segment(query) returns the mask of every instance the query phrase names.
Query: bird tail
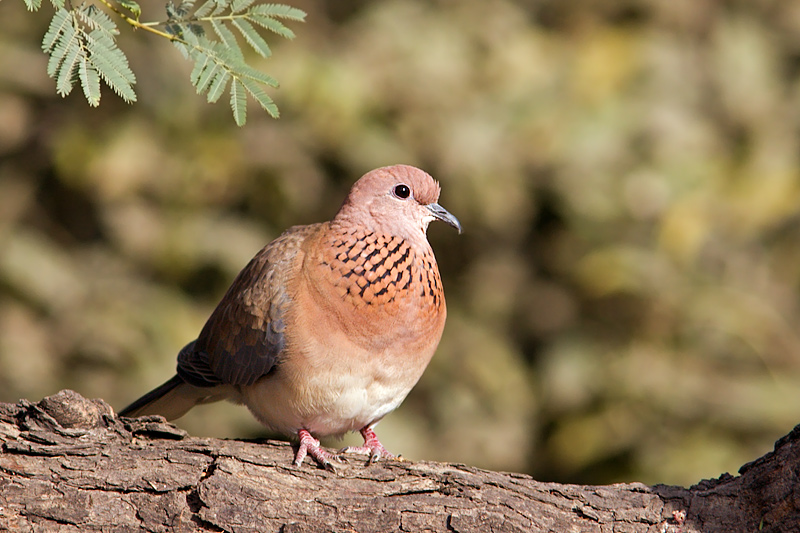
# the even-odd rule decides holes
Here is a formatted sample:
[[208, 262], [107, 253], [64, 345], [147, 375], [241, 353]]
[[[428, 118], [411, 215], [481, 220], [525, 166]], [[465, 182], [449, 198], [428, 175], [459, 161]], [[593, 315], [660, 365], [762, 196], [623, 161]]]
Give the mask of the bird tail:
[[119, 416], [132, 417], [137, 417], [149, 415], [162, 415], [168, 420], [173, 420], [181, 417], [196, 405], [218, 401], [237, 396], [231, 386], [224, 385], [213, 387], [198, 387], [188, 384], [180, 376], [176, 375], [169, 380], [146, 394], [119, 412]]

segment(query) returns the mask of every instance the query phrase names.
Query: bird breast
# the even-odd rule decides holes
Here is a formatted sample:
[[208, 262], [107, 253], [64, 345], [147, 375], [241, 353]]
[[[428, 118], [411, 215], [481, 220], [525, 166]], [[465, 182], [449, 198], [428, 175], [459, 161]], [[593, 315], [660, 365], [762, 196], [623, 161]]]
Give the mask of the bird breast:
[[327, 252], [316, 260], [319, 283], [330, 286], [333, 292], [344, 305], [353, 308], [370, 308], [364, 311], [375, 314], [393, 314], [407, 307], [418, 313], [434, 314], [440, 312], [444, 305], [440, 276], [430, 245], [420, 250], [403, 238], [356, 229], [330, 237], [329, 246], [319, 247]]
[[319, 311], [318, 324], [314, 324], [312, 334], [319, 336], [344, 334], [358, 344], [374, 353], [399, 351], [421, 352], [421, 357], [430, 357], [438, 344], [444, 325], [446, 310], [439, 271], [432, 251], [426, 240], [423, 247], [400, 237], [376, 233], [365, 229], [350, 229], [336, 232], [322, 230], [317, 237], [327, 242], [313, 243], [303, 261], [304, 285], [303, 298], [308, 298], [307, 306], [314, 307]]

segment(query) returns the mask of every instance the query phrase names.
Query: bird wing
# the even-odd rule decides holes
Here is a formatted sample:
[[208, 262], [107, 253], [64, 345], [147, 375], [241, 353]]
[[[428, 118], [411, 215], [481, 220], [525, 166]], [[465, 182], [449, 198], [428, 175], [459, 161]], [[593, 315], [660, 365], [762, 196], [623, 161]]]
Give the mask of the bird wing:
[[222, 384], [239, 385], [250, 385], [270, 372], [280, 360], [285, 344], [284, 334], [286, 314], [291, 302], [288, 287], [300, 261], [301, 246], [307, 237], [320, 228], [316, 225], [292, 227], [261, 250], [238, 275], [206, 323], [197, 340], [182, 349], [178, 357], [178, 374], [189, 384], [206, 387]]

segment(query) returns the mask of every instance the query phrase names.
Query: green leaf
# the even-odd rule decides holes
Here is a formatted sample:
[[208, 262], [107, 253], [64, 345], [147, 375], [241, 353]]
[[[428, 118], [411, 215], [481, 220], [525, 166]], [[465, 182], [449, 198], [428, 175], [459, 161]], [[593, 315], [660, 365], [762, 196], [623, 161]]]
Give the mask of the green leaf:
[[218, 20], [211, 20], [212, 27], [224, 46], [232, 53], [234, 54], [243, 61], [243, 55], [234, 34]]
[[253, 4], [255, 0], [233, 0], [230, 6], [231, 13], [238, 13], [245, 10]]
[[[100, 83], [101, 79], [126, 102], [136, 101], [136, 95], [132, 87], [135, 82], [135, 77], [128, 65], [127, 57], [116, 45], [115, 36], [118, 32], [116, 25], [106, 14], [91, 5], [83, 5], [71, 11], [63, 9], [57, 10], [43, 39], [42, 46], [43, 50], [50, 55], [47, 69], [48, 75], [55, 79], [57, 93], [63, 96], [70, 94], [76, 82], [80, 82], [85, 96], [90, 106], [96, 107], [100, 100]], [[91, 29], [90, 33], [85, 32], [87, 28]]]
[[230, 73], [224, 69], [220, 69], [208, 89], [207, 100], [210, 104], [218, 101], [220, 97], [224, 94], [226, 88], [231, 77]]
[[127, 58], [109, 35], [102, 30], [96, 28], [86, 37], [86, 46], [89, 59], [105, 83], [126, 102], [130, 103], [136, 101], [136, 95], [132, 87], [136, 81], [135, 76], [129, 67]]
[[212, 64], [206, 66], [195, 84], [198, 94], [202, 94], [207, 91], [217, 77], [222, 71], [221, 67], [206, 56], [208, 61], [212, 61]]
[[185, 46], [194, 47], [199, 46], [199, 39], [204, 38], [205, 36], [205, 31], [200, 24], [174, 23], [165, 26], [166, 32], [174, 36], [178, 39], [173, 41], [173, 43], [179, 43]]
[[77, 73], [77, 65], [83, 52], [79, 30], [76, 26], [77, 22], [73, 16], [63, 8], [55, 13], [43, 40], [42, 47], [45, 52], [50, 54], [47, 69], [48, 76], [55, 79], [57, 93], [64, 97], [70, 93]]
[[64, 34], [69, 31], [74, 32], [74, 25], [72, 17], [69, 12], [64, 9], [58, 9], [54, 15], [42, 42], [42, 48], [45, 52], [49, 52], [53, 50], [58, 42], [62, 39]]
[[207, 55], [203, 55], [195, 59], [195, 63], [192, 71], [190, 75], [190, 80], [193, 86], [198, 87], [201, 85], [201, 81], [204, 87], [208, 82], [202, 79], [206, 76], [210, 76], [211, 74], [206, 72], [210, 66], [214, 66], [210, 59]]
[[202, 5], [195, 10], [194, 15], [195, 18], [200, 19], [210, 14], [214, 9], [218, 7], [215, 0], [206, 0]]
[[55, 43], [53, 47], [50, 51], [50, 57], [47, 68], [47, 74], [52, 78], [57, 78], [65, 57], [70, 51], [75, 49], [80, 50], [80, 43], [77, 38], [77, 34], [71, 26], [62, 36], [63, 38]]
[[206, 17], [212, 18], [226, 10], [231, 0], [206, 0], [208, 1], [195, 11], [195, 13], [192, 18], [195, 20], [206, 20]]
[[63, 97], [70, 94], [77, 76], [78, 66], [82, 59], [83, 49], [77, 44], [66, 49], [66, 53], [57, 69], [56, 82], [57, 93]]
[[279, 118], [279, 111], [277, 106], [274, 102], [261, 87], [261, 86], [249, 79], [242, 79], [241, 82], [245, 87], [250, 95], [255, 99], [264, 110], [274, 118]]
[[185, 0], [178, 3], [171, 1], [166, 4], [167, 15], [170, 20], [182, 20], [190, 14], [194, 6], [194, 0]]
[[133, 0], [117, 0], [120, 5], [124, 8], [128, 10], [133, 16], [133, 18], [137, 21], [139, 20], [141, 13], [141, 8], [138, 3]]
[[78, 72], [84, 94], [90, 106], [95, 107], [99, 105], [101, 96], [100, 83], [100, 76], [96, 70], [85, 57], [79, 64]]
[[165, 8], [169, 22], [180, 17], [177, 12], [177, 6], [173, 1], [169, 1], [165, 4]]
[[247, 18], [251, 21], [287, 39], [293, 39], [295, 36], [294, 32], [279, 21], [269, 16], [262, 15], [251, 11]]
[[244, 38], [257, 53], [263, 57], [269, 57], [271, 54], [271, 49], [265, 40], [260, 36], [256, 30], [247, 20], [241, 19], [233, 19], [233, 25], [237, 28]]
[[304, 11], [284, 4], [261, 4], [251, 9], [250, 13], [264, 15], [269, 17], [282, 18], [301, 22], [305, 20], [306, 14]]
[[[261, 56], [269, 57], [272, 51], [261, 33], [265, 29], [287, 38], [293, 38], [295, 34], [278, 19], [304, 20], [306, 15], [303, 11], [280, 4], [267, 4], [253, 5], [257, 0], [204, 0], [192, 14], [189, 2], [182, 2], [176, 5], [173, 0], [168, 6], [169, 19], [165, 25], [166, 31], [174, 37], [173, 41], [182, 53], [194, 62], [189, 79], [199, 94], [205, 94], [208, 102], [217, 102], [226, 91], [230, 92], [231, 106], [236, 124], [243, 125], [246, 120], [247, 94], [251, 96], [273, 117], [278, 117], [278, 109], [265, 90], [267, 86], [278, 87], [277, 81], [267, 74], [248, 65], [234, 30]], [[204, 34], [201, 25], [211, 26], [213, 33]]]
[[231, 85], [231, 90], [230, 103], [235, 121], [238, 126], [243, 126], [246, 122], [247, 109], [246, 94], [244, 86], [241, 81], [234, 79]]
[[185, 59], [190, 59], [190, 50], [186, 43], [180, 40], [173, 40], [172, 42], [174, 46], [178, 49]]
[[108, 15], [98, 9], [93, 5], [84, 5], [75, 11], [83, 22], [92, 30], [97, 29], [108, 36], [112, 40], [120, 33], [116, 25]]
[[237, 72], [241, 77], [249, 79], [262, 84], [268, 85], [272, 87], [278, 87], [279, 85], [277, 81], [269, 75], [246, 65], [242, 64]]
[[41, 0], [24, 0], [27, 10], [33, 12], [38, 11], [38, 10], [41, 6]]

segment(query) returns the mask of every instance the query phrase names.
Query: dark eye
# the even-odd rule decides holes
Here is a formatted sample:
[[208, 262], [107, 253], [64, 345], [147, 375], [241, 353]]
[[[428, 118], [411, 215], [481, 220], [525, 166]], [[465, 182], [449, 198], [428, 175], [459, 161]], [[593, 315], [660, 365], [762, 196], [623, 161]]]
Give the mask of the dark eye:
[[406, 199], [410, 196], [411, 192], [409, 187], [405, 184], [401, 184], [396, 186], [393, 190], [395, 196], [401, 199]]

